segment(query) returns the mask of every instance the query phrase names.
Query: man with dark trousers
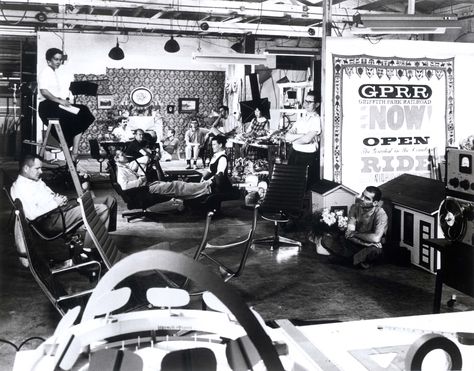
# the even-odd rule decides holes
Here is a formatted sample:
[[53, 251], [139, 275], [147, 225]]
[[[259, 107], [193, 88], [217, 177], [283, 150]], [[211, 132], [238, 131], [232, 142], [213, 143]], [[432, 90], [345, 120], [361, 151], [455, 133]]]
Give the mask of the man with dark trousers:
[[[28, 220], [33, 222], [41, 231], [47, 235], [53, 235], [63, 231], [63, 227], [67, 229], [82, 220], [80, 207], [75, 199], [69, 200], [67, 196], [58, 194], [50, 189], [41, 178], [42, 172], [42, 161], [39, 156], [27, 154], [20, 162], [20, 169], [18, 177], [11, 187], [10, 193], [13, 200], [18, 198], [22, 203], [25, 215]], [[95, 209], [101, 220], [105, 224], [109, 231], [116, 231], [117, 205], [115, 198], [111, 196], [107, 196], [100, 199], [95, 199]], [[84, 247], [89, 248], [93, 247], [92, 241], [87, 233], [84, 242]], [[65, 225], [63, 226], [61, 212], [64, 216]]]

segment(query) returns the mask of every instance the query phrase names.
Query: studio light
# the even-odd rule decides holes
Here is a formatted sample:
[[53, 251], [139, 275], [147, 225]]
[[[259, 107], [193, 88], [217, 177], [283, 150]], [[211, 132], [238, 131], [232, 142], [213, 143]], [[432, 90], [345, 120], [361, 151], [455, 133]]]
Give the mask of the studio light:
[[47, 15], [45, 13], [41, 12], [40, 12], [35, 15], [36, 20], [42, 23], [46, 21], [47, 19]]
[[119, 45], [118, 39], [117, 37], [117, 42], [116, 46], [111, 49], [108, 54], [109, 57], [114, 60], [120, 60], [124, 59], [124, 53], [122, 49], [121, 49]]
[[238, 42], [232, 45], [231, 48], [233, 50], [238, 53], [244, 53], [243, 39]]
[[170, 40], [167, 41], [164, 46], [164, 50], [169, 53], [175, 53], [179, 51], [180, 49], [180, 47], [177, 41], [175, 40], [174, 39], [172, 35], [170, 39]]
[[462, 28], [456, 14], [443, 15], [438, 15], [402, 14], [396, 13], [394, 14], [357, 14], [353, 16], [354, 23], [359, 27], [355, 27], [350, 31], [354, 34], [436, 34], [445, 33], [447, 29]]

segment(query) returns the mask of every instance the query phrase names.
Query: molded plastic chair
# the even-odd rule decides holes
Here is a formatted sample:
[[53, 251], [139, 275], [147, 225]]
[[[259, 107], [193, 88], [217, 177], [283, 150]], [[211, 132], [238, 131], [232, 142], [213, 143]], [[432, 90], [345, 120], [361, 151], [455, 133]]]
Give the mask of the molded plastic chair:
[[90, 151], [91, 157], [99, 162], [99, 172], [102, 173], [102, 163], [107, 159], [107, 155], [101, 153], [99, 143], [97, 139], [90, 139], [89, 141]]
[[301, 242], [280, 236], [279, 233], [279, 224], [289, 222], [289, 215], [300, 215], [303, 210], [303, 202], [306, 191], [308, 172], [307, 167], [303, 166], [280, 164], [275, 164], [273, 168], [272, 175], [265, 197], [260, 207], [260, 213], [263, 219], [274, 223], [274, 235], [254, 240], [254, 244], [263, 244], [270, 245], [272, 250], [277, 249], [283, 244], [293, 246], [301, 246]]
[[68, 309], [72, 308], [77, 305], [84, 305], [88, 296], [92, 293], [93, 288], [75, 292], [69, 292], [59, 278], [60, 274], [73, 271], [79, 271], [86, 269], [94, 268], [98, 278], [100, 278], [101, 272], [101, 266], [99, 262], [92, 260], [83, 263], [77, 264], [70, 262], [58, 268], [52, 268], [48, 263], [46, 258], [37, 252], [38, 246], [34, 246], [34, 241], [28, 224], [23, 212], [23, 208], [20, 200], [16, 199], [14, 202], [15, 212], [15, 243], [20, 262], [24, 266], [29, 268], [35, 280], [59, 313], [64, 316]]

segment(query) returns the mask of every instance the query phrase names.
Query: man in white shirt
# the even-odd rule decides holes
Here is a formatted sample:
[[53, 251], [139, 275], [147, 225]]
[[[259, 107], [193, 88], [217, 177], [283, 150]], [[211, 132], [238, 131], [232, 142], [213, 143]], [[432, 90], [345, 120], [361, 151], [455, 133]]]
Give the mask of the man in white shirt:
[[121, 142], [126, 142], [130, 140], [134, 136], [132, 131], [128, 127], [128, 118], [123, 116], [120, 116], [116, 121], [116, 122], [118, 126], [112, 130], [112, 136], [117, 139]]
[[117, 182], [124, 191], [147, 185], [149, 194], [159, 194], [164, 196], [175, 197], [183, 200], [196, 198], [210, 194], [212, 191], [211, 187], [212, 181], [206, 181], [199, 183], [188, 183], [180, 180], [172, 181], [156, 181], [150, 184], [147, 184], [147, 180], [145, 176], [141, 176], [137, 173], [138, 165], [135, 161], [129, 162], [127, 158], [122, 151], [118, 150], [115, 155], [115, 161], [117, 165]]
[[205, 144], [206, 140], [206, 136], [209, 132], [208, 129], [202, 128], [199, 127], [199, 122], [195, 119], [190, 120], [190, 128], [186, 131], [184, 136], [186, 145], [185, 148], [185, 154], [187, 165], [186, 169], [191, 169], [191, 159], [193, 162], [193, 168], [197, 170], [197, 160], [201, 150]]
[[[26, 218], [37, 226], [41, 231], [47, 235], [53, 235], [65, 230], [82, 219], [81, 212], [76, 200], [68, 200], [67, 196], [61, 195], [52, 191], [41, 179], [42, 171], [42, 161], [38, 155], [27, 155], [20, 161], [20, 173], [10, 189], [10, 193], [13, 200], [18, 198], [22, 203], [23, 208]], [[109, 231], [116, 231], [116, 223], [117, 207], [116, 200], [110, 196], [105, 196], [102, 200], [96, 199], [95, 208], [101, 220], [105, 224]], [[90, 248], [93, 246], [92, 241], [87, 233], [83, 246]], [[64, 215], [64, 225], [63, 225], [61, 213]]]
[[218, 110], [219, 114], [212, 126], [210, 133], [215, 136], [218, 135], [223, 135], [227, 138], [234, 136], [238, 129], [240, 124], [238, 120], [234, 116], [229, 113], [229, 109], [226, 105], [221, 105]]
[[315, 95], [311, 90], [306, 96], [304, 102], [304, 106], [306, 110], [305, 114], [301, 118], [297, 120], [288, 132], [286, 136], [286, 141], [292, 144], [292, 151], [288, 160], [288, 164], [293, 165], [304, 165], [308, 166], [308, 177], [307, 188], [309, 189], [314, 182], [319, 179], [319, 138], [321, 131], [321, 120], [317, 110], [321, 102], [315, 100]]

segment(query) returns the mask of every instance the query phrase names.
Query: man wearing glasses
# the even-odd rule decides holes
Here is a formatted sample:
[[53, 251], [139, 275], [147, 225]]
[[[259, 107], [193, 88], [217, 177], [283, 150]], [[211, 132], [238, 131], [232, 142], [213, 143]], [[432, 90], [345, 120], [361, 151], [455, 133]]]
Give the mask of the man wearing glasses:
[[292, 144], [292, 150], [288, 160], [288, 164], [293, 165], [304, 165], [308, 166], [308, 178], [307, 189], [309, 189], [314, 182], [319, 179], [319, 138], [321, 131], [321, 121], [318, 112], [320, 104], [320, 100], [316, 98], [313, 91], [309, 91], [304, 100], [303, 106], [306, 111], [302, 117], [297, 120], [288, 132], [286, 136], [286, 141]]

